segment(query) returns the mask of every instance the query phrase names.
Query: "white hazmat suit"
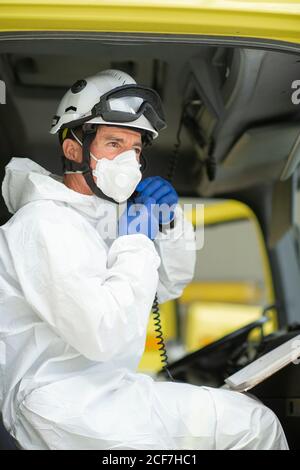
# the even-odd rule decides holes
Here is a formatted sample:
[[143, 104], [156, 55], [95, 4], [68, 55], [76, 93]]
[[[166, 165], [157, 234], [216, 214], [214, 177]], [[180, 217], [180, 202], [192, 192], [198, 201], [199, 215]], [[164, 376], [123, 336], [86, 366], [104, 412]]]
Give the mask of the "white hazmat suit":
[[[275, 415], [259, 402], [239, 393], [187, 384], [154, 381], [151, 377], [136, 371], [144, 350], [147, 324], [156, 290], [161, 301], [179, 296], [193, 275], [195, 252], [186, 250], [182, 232], [177, 222], [183, 217], [180, 209], [176, 212], [175, 237], [171, 240], [160, 239], [154, 243], [142, 234], [125, 236], [109, 241], [103, 237], [104, 228], [100, 218], [110, 203], [93, 196], [83, 195], [68, 188], [59, 179], [29, 159], [13, 158], [6, 168], [6, 175], [2, 186], [3, 196], [9, 211], [14, 214], [6, 224], [0, 227], [0, 403], [5, 426], [24, 449], [287, 449], [287, 444], [282, 429]], [[183, 231], [192, 234], [192, 226], [186, 221]]]

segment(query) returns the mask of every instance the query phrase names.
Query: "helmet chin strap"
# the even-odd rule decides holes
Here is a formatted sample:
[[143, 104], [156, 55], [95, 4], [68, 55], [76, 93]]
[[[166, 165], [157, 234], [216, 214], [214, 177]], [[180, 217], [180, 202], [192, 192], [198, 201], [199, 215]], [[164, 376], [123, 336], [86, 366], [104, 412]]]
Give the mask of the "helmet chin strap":
[[87, 184], [93, 193], [98, 197], [106, 200], [115, 204], [118, 203], [113, 199], [104, 194], [96, 184], [93, 178], [92, 171], [90, 167], [90, 146], [94, 138], [96, 133], [96, 129], [90, 129], [86, 131], [83, 131], [83, 141], [81, 142], [71, 129], [72, 134], [76, 140], [82, 147], [83, 158], [81, 163], [76, 162], [70, 160], [65, 157], [65, 173], [81, 173], [84, 177]]

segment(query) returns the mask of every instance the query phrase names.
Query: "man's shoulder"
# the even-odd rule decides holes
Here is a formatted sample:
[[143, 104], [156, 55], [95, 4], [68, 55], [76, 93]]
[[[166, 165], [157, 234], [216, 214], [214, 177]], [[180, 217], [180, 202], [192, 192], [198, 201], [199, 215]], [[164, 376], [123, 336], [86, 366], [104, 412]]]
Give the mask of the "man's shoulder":
[[65, 225], [69, 223], [73, 225], [81, 223], [81, 216], [74, 210], [70, 207], [62, 203], [50, 199], [46, 200], [33, 201], [26, 204], [17, 211], [9, 221], [11, 224], [20, 223], [24, 225], [33, 224], [42, 224], [47, 222], [57, 224], [61, 224]]

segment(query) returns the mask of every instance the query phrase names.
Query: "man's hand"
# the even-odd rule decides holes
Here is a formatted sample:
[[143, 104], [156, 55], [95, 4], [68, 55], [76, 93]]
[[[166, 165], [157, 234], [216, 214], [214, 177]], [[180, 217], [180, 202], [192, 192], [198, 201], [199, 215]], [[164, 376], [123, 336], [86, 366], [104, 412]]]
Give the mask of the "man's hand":
[[152, 240], [156, 237], [159, 227], [158, 220], [156, 214], [156, 203], [154, 198], [142, 196], [136, 197], [134, 202], [130, 201], [127, 202], [126, 210], [124, 211], [119, 220], [119, 236], [136, 234], [140, 233], [145, 235]]
[[178, 202], [178, 197], [177, 193], [172, 185], [166, 180], [158, 176], [153, 177], [149, 177], [143, 180], [137, 185], [136, 190], [139, 194], [139, 196], [146, 197], [151, 197], [159, 207], [160, 210], [159, 215], [159, 224], [167, 224], [171, 222], [174, 218], [174, 211], [175, 207]]

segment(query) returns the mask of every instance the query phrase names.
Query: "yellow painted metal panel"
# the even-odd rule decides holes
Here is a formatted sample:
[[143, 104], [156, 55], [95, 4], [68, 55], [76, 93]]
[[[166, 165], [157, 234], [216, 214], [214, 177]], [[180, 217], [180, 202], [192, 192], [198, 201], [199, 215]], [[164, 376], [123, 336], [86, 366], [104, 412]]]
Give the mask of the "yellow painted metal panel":
[[[217, 303], [193, 303], [188, 312], [188, 317], [186, 323], [186, 348], [189, 353], [219, 339], [224, 336], [258, 319], [261, 315], [262, 311], [261, 307], [257, 306]], [[268, 321], [264, 326], [264, 334], [269, 334], [274, 330], [272, 321]]]
[[[206, 226], [239, 220], [246, 219], [244, 220], [255, 219], [255, 215], [251, 209], [246, 205], [238, 201], [232, 200], [218, 202], [204, 206], [204, 222]], [[187, 213], [187, 217], [195, 226], [201, 218], [197, 217], [196, 208], [195, 208], [189, 213]]]
[[[262, 260], [267, 301], [269, 305], [275, 303], [275, 297], [270, 266], [268, 256], [262, 231], [255, 214], [248, 206], [238, 201], [232, 200], [221, 202], [205, 206], [204, 215], [204, 220], [205, 228], [217, 223], [227, 223], [239, 220], [248, 220], [254, 224]], [[196, 221], [202, 219], [197, 217], [194, 209], [190, 214], [186, 214], [191, 221], [195, 224]], [[278, 326], [277, 321], [277, 316], [275, 310], [272, 311], [273, 327], [276, 330]]]
[[[151, 313], [148, 324], [146, 341], [144, 353], [141, 359], [138, 369], [140, 371], [154, 372], [160, 370], [163, 366], [161, 359], [158, 342], [157, 335], [153, 314]], [[174, 301], [170, 301], [160, 305], [160, 315], [162, 332], [165, 343], [176, 338], [177, 334], [176, 315], [176, 311], [175, 313], [176, 306]]]
[[[186, 335], [185, 345], [189, 352], [204, 346], [256, 319], [262, 314], [261, 299], [261, 291], [258, 286], [245, 282], [194, 282], [187, 286], [179, 300], [180, 304], [188, 304], [186, 320], [185, 319]], [[240, 220], [248, 220], [255, 225], [258, 241], [263, 263], [265, 287], [268, 305], [274, 304], [274, 293], [271, 272], [265, 244], [260, 226], [254, 213], [247, 205], [235, 200], [228, 200], [205, 206], [204, 217], [205, 228], [220, 223], [228, 223]], [[139, 371], [156, 371], [162, 368], [153, 326], [153, 321], [151, 317], [148, 326], [147, 339], [145, 351], [139, 366]], [[162, 311], [166, 309], [165, 315], [162, 313], [162, 327], [166, 341], [174, 338], [176, 330], [175, 323], [174, 303], [170, 302], [163, 305]], [[275, 309], [268, 312], [270, 320], [264, 329], [266, 335], [277, 329], [277, 314]], [[194, 210], [185, 215], [195, 224], [199, 219]]]
[[261, 38], [300, 43], [300, 1], [290, 0], [286, 2], [281, 1], [201, 0], [154, 0], [150, 1], [134, 0], [30, 0], [1, 0], [0, 5], [0, 31], [86, 31], [142, 33], [191, 34]]
[[181, 305], [194, 302], [227, 302], [254, 305], [252, 304], [260, 305], [264, 293], [261, 288], [253, 283], [247, 282], [216, 282], [192, 282], [185, 288], [180, 300]]

